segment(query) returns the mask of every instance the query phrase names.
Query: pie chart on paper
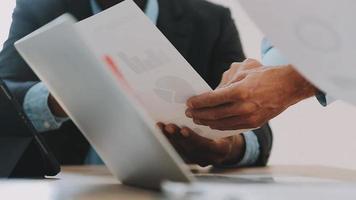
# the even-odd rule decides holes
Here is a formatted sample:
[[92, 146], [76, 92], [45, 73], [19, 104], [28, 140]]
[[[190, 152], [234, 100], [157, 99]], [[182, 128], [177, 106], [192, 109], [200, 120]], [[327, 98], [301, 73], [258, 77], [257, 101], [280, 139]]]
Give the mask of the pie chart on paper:
[[195, 92], [191, 84], [185, 80], [179, 77], [173, 76], [164, 76], [156, 81], [154, 91], [157, 96], [163, 100], [168, 103], [175, 104], [185, 104], [187, 99], [193, 95], [195, 94]]

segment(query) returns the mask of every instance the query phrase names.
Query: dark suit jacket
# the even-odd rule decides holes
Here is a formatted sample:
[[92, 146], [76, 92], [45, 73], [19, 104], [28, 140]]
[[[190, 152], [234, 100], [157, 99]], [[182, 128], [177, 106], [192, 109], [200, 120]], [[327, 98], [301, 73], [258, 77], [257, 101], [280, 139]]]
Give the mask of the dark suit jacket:
[[[158, 21], [158, 27], [162, 32], [205, 80], [213, 89], [217, 86], [221, 78], [223, 72], [227, 70], [232, 62], [245, 60], [238, 33], [228, 9], [202, 0], [159, 0], [160, 11]], [[0, 54], [0, 76], [5, 79], [10, 89], [22, 104], [26, 92], [39, 80], [29, 67], [19, 55], [14, 48], [14, 42], [49, 22], [64, 13], [68, 12], [75, 16], [78, 20], [82, 20], [92, 15], [89, 0], [17, 0], [17, 4], [13, 14], [13, 20], [10, 31], [9, 37], [4, 45], [4, 49]], [[59, 130], [48, 133], [45, 133], [45, 138], [59, 160], [63, 164], [82, 164], [90, 146], [72, 122], [68, 122]], [[256, 165], [266, 165], [272, 146], [272, 134], [268, 125], [255, 132], [259, 139], [262, 154]]]

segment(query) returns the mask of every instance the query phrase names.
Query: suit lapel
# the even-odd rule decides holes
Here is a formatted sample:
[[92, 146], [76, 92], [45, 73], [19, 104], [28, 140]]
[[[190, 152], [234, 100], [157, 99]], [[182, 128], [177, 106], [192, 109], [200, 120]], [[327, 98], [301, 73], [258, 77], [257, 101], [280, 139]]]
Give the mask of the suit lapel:
[[161, 31], [170, 41], [178, 50], [183, 56], [187, 58], [189, 52], [192, 35], [193, 28], [192, 17], [187, 13], [191, 12], [186, 12], [187, 7], [186, 6], [186, 1], [182, 0], [158, 0], [159, 4], [160, 11], [158, 21], [158, 27]]

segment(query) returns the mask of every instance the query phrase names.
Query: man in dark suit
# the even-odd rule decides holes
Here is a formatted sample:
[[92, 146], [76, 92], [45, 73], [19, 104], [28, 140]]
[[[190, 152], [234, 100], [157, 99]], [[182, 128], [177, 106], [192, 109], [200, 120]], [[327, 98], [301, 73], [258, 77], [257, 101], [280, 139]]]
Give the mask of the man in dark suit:
[[[45, 87], [15, 50], [14, 42], [49, 22], [64, 13], [69, 13], [75, 16], [79, 21], [91, 16], [122, 1], [120, 0], [18, 0], [13, 15], [13, 20], [9, 36], [0, 55], [0, 75], [6, 82], [8, 86], [23, 106], [26, 113], [38, 131], [42, 132], [57, 158], [63, 164], [82, 164], [86, 162], [90, 146], [79, 131], [66, 115]], [[152, 18], [156, 18], [154, 22], [161, 31], [212, 88], [217, 87], [224, 71], [228, 70], [231, 63], [244, 60], [244, 56], [237, 30], [231, 17], [229, 10], [220, 6], [201, 0], [135, 0], [136, 4]], [[192, 151], [183, 151], [178, 147], [177, 142], [170, 134], [170, 128], [160, 124], [168, 138], [181, 154], [191, 162], [203, 165], [211, 164], [220, 165], [266, 165], [269, 157], [272, 145], [272, 132], [268, 125], [264, 125], [261, 129], [238, 136], [216, 141], [207, 140], [191, 133], [195, 137], [176, 137], [183, 143], [195, 147], [193, 152], [201, 152], [197, 155], [191, 156]], [[11, 123], [6, 126], [17, 126]], [[173, 134], [179, 129], [174, 129]], [[204, 151], [208, 149], [213, 151]]]

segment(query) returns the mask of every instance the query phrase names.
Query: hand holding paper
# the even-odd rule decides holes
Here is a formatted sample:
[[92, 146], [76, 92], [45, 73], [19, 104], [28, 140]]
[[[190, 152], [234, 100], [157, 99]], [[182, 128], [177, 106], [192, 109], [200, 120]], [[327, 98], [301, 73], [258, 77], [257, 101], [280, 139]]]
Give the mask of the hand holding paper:
[[167, 124], [159, 123], [158, 125], [159, 127], [171, 143], [179, 153], [183, 157], [187, 163], [194, 164], [198, 164], [204, 167], [210, 165], [220, 166], [225, 165], [235, 165], [240, 162], [244, 155], [245, 149], [245, 141], [242, 135], [237, 135], [214, 140], [209, 139], [201, 136], [194, 132], [194, 131], [187, 127], [180, 128], [173, 124]]
[[236, 63], [235, 66], [245, 68], [253, 68], [250, 70], [246, 70], [241, 73], [239, 71], [235, 72], [235, 76], [227, 86], [193, 97], [188, 100], [188, 105], [187, 116], [193, 118], [195, 123], [208, 126], [214, 129], [223, 130], [234, 130], [260, 127], [292, 105], [306, 98], [313, 96], [317, 92], [316, 88], [307, 81], [297, 72], [291, 66], [269, 67], [263, 67], [261, 63], [251, 59], [242, 64]]

